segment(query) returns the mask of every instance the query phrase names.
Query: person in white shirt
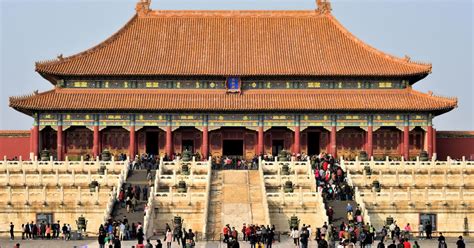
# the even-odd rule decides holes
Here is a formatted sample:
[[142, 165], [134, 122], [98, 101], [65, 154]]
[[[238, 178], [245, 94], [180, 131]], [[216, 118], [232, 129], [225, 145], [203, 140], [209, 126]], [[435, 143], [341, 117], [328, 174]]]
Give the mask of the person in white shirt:
[[310, 226], [309, 224], [307, 228], [309, 236], [308, 242], [311, 241], [312, 233], [311, 224]]
[[291, 230], [290, 237], [293, 238], [295, 247], [299, 248], [299, 232], [298, 227], [297, 229], [296, 227]]
[[125, 231], [125, 227], [124, 223], [121, 223], [119, 227], [119, 239], [123, 241], [124, 239]]

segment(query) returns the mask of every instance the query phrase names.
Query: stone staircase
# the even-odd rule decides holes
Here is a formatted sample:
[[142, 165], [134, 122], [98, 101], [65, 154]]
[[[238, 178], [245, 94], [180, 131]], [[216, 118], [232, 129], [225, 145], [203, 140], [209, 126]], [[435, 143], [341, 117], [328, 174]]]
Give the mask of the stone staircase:
[[265, 219], [265, 212], [262, 201], [263, 197], [261, 183], [261, 179], [258, 171], [240, 171], [213, 171], [211, 185], [211, 194], [208, 218], [207, 223], [207, 233], [206, 238], [209, 240], [217, 240], [221, 239], [222, 228], [227, 224], [236, 228], [239, 234], [243, 223], [260, 224], [269, 224]]
[[222, 191], [223, 179], [222, 177], [223, 171], [213, 171], [212, 174], [210, 193], [210, 200], [208, 214], [207, 225], [207, 229], [206, 240], [220, 240], [220, 233], [223, 226], [222, 221]]
[[[127, 179], [125, 183], [126, 187], [131, 184], [132, 186], [137, 185], [141, 188], [140, 200], [138, 202], [134, 212], [127, 213], [125, 205], [121, 206], [123, 204], [116, 204], [113, 213], [112, 219], [117, 220], [121, 220], [125, 217], [127, 218], [129, 223], [135, 223], [139, 222], [143, 224], [144, 218], [144, 207], [147, 202], [143, 200], [143, 190], [144, 186], [148, 187], [147, 174], [147, 170], [131, 170]], [[151, 170], [152, 175], [155, 175], [155, 170]], [[149, 187], [148, 192], [151, 191]]]
[[354, 213], [354, 219], [355, 217], [355, 212], [357, 207], [357, 203], [353, 200], [348, 200], [344, 201], [338, 200], [328, 200], [330, 201], [325, 200], [326, 206], [326, 210], [330, 207], [332, 207], [334, 211], [333, 220], [332, 224], [338, 230], [342, 222], [347, 223], [348, 223], [347, 217], [347, 213], [346, 209], [348, 202], [352, 205]]
[[249, 202], [251, 205], [251, 214], [252, 224], [265, 225], [270, 224], [265, 219], [265, 212], [262, 200], [263, 195], [262, 194], [261, 180], [264, 180], [260, 176], [259, 171], [253, 170], [248, 172], [249, 190], [250, 198]]

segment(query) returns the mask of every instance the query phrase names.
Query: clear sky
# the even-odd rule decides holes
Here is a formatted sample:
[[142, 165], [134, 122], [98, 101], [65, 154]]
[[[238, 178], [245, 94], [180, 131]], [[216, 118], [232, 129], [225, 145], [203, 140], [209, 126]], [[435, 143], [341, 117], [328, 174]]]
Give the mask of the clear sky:
[[[474, 130], [473, 45], [473, 0], [332, 0], [333, 13], [340, 22], [360, 39], [380, 50], [399, 57], [409, 55], [412, 60], [433, 63], [433, 73], [415, 85], [414, 89], [426, 92], [431, 89], [437, 95], [458, 97], [459, 107], [451, 112], [435, 118], [434, 123], [437, 130]], [[67, 56], [86, 50], [107, 38], [125, 24], [134, 15], [135, 0], [1, 0], [0, 38], [1, 56], [0, 129], [29, 129], [33, 119], [8, 107], [8, 96], [29, 94], [36, 90], [44, 91], [52, 88], [51, 84], [34, 71], [34, 62], [54, 58], [61, 53]], [[152, 9], [315, 9], [315, 0], [152, 0]]]

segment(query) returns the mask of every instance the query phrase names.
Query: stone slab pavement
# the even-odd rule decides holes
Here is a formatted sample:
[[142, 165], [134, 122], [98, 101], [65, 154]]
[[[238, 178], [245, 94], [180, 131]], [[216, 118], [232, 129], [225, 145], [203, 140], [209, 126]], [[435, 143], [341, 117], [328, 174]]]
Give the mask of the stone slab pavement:
[[[58, 240], [17, 240], [11, 241], [2, 237], [0, 240], [0, 248], [13, 248], [16, 243], [20, 243], [20, 248], [99, 248], [96, 239], [66, 241]], [[195, 248], [224, 248], [228, 246], [220, 242], [198, 242]], [[281, 243], [279, 242], [274, 243], [273, 248], [294, 248], [292, 240], [285, 238]], [[418, 242], [422, 248], [437, 248], [437, 240], [418, 240]], [[136, 241], [122, 241], [122, 248], [130, 248], [136, 244]], [[464, 239], [467, 247], [474, 247], [474, 237]], [[447, 241], [448, 247], [456, 247], [455, 243], [457, 239], [453, 238], [448, 238]], [[240, 242], [240, 247], [250, 247], [249, 242]], [[316, 241], [311, 241], [308, 248], [317, 247]], [[172, 248], [181, 248], [176, 242], [172, 243]], [[153, 240], [151, 243], [155, 245], [157, 241]], [[376, 247], [377, 242], [371, 247]], [[166, 247], [165, 243], [162, 247]]]

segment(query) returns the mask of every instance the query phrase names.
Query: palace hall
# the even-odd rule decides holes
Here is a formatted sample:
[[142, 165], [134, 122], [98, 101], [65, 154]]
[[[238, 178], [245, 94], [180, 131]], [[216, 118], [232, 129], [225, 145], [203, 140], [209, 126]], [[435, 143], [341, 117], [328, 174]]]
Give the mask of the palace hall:
[[10, 107], [34, 118], [30, 138], [30, 150], [35, 156], [45, 149], [51, 151], [56, 160], [73, 159], [86, 154], [96, 158], [106, 149], [115, 155], [125, 154], [131, 157], [145, 153], [163, 156], [179, 154], [186, 150], [199, 154], [201, 158], [229, 156], [236, 156], [249, 159], [256, 155], [277, 154], [283, 149], [295, 154], [315, 155], [324, 152], [351, 160], [363, 151], [377, 159], [388, 157], [410, 160], [425, 152], [431, 157], [436, 153], [436, 130], [433, 126], [433, 118], [456, 108], [458, 99], [438, 96], [413, 90], [414, 84], [421, 83], [432, 71], [431, 64], [412, 61], [410, 57], [398, 58], [380, 51], [358, 39], [338, 22], [332, 14], [329, 2], [319, 0], [317, 10], [293, 11], [216, 11], [150, 10], [150, 0], [144, 0], [137, 3], [135, 15], [118, 31], [100, 44], [71, 56], [59, 56], [55, 59], [36, 63], [36, 71], [51, 84], [51, 90], [10, 98]]

